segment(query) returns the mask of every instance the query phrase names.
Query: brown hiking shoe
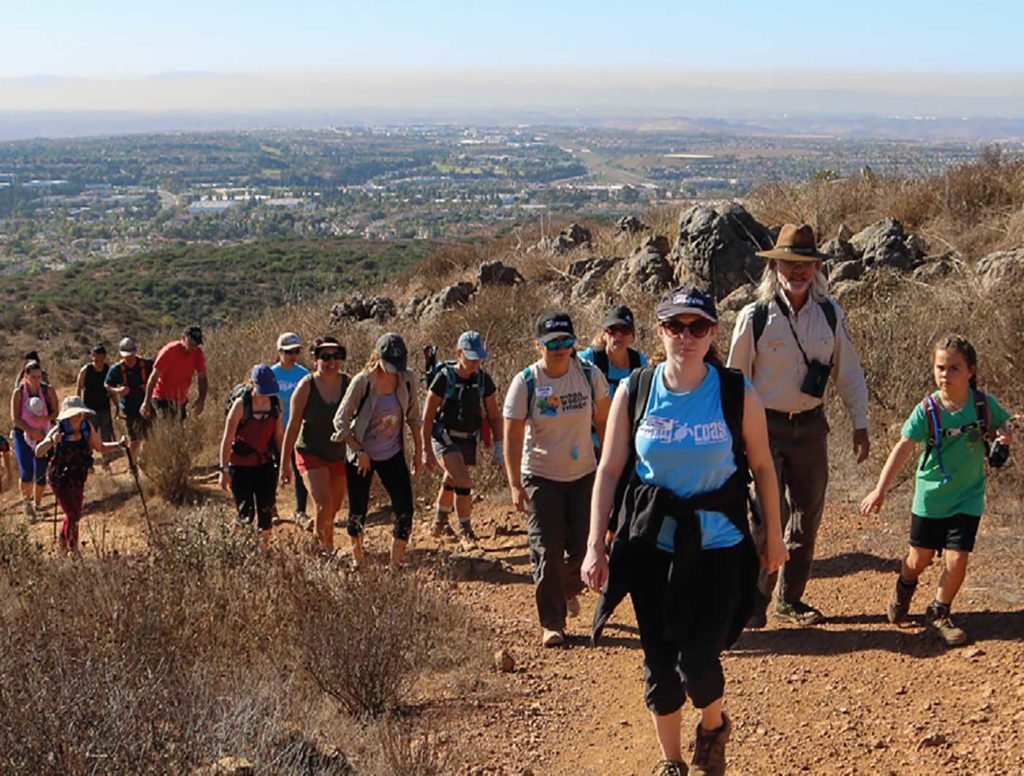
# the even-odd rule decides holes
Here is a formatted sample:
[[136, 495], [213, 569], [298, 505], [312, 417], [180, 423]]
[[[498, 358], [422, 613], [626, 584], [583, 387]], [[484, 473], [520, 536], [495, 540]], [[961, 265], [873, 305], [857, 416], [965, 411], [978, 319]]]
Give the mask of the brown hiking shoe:
[[784, 622], [802, 626], [809, 626], [822, 623], [825, 619], [824, 615], [817, 609], [801, 601], [787, 602], [781, 599], [777, 599], [775, 609], [775, 619]]
[[696, 776], [722, 776], [725, 772], [726, 761], [725, 756], [725, 747], [730, 737], [732, 726], [731, 721], [728, 716], [723, 713], [723, 725], [715, 731], [710, 732], [704, 731], [699, 722], [696, 729], [694, 753], [690, 766], [690, 773]]
[[898, 575], [894, 590], [887, 607], [887, 617], [890, 623], [895, 624], [900, 624], [907, 621], [911, 601], [917, 586], [916, 582], [909, 586], [904, 583], [901, 576]]
[[925, 616], [926, 622], [932, 627], [947, 646], [959, 646], [965, 644], [968, 639], [966, 632], [954, 624], [950, 616], [950, 606], [934, 601], [926, 607]]
[[666, 760], [662, 760], [657, 763], [652, 771], [653, 776], [687, 776], [688, 769], [685, 763]]

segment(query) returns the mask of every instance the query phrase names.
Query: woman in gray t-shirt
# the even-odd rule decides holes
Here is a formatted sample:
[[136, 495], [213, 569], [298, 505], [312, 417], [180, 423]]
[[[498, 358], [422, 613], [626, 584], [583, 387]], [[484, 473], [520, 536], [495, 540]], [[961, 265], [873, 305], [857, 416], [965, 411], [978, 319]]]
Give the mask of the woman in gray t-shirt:
[[575, 336], [571, 318], [564, 312], [548, 311], [538, 319], [535, 337], [540, 359], [512, 379], [503, 408], [507, 474], [515, 507], [527, 514], [529, 546], [536, 587], [536, 599], [544, 647], [563, 645], [566, 617], [579, 615], [578, 597], [583, 587], [579, 572], [586, 548], [591, 491], [597, 463], [591, 436], [592, 423], [602, 439], [609, 405], [606, 377], [592, 365], [575, 357]]

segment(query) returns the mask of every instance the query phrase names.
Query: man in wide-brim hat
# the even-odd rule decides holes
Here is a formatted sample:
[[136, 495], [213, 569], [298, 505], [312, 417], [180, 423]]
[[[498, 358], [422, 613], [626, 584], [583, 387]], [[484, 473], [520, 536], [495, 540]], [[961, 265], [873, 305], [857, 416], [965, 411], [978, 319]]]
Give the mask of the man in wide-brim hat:
[[774, 248], [757, 254], [767, 260], [756, 301], [742, 309], [734, 329], [727, 366], [741, 369], [754, 385], [766, 408], [769, 437], [780, 488], [782, 524], [790, 557], [777, 576], [761, 574], [758, 606], [751, 619], [752, 628], [765, 625], [768, 604], [774, 593], [776, 619], [800, 625], [812, 625], [825, 620], [821, 612], [803, 601], [813, 559], [815, 542], [824, 507], [828, 479], [827, 436], [829, 429], [823, 406], [826, 384], [830, 378], [847, 408], [853, 428], [853, 448], [859, 464], [869, 456], [867, 405], [868, 395], [863, 371], [847, 330], [842, 309], [828, 294], [821, 263], [828, 257], [818, 251], [813, 229], [808, 225], [782, 225]]

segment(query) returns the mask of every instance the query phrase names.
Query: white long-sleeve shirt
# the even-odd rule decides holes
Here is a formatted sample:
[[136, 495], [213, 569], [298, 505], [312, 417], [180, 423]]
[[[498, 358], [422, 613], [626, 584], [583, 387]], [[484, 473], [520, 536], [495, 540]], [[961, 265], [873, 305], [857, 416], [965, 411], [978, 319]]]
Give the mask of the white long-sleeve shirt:
[[[741, 311], [734, 328], [727, 366], [741, 370], [753, 385], [766, 408], [786, 413], [808, 411], [822, 404], [822, 400], [804, 393], [800, 390], [807, 368], [788, 322], [777, 301], [769, 303], [767, 322], [755, 349], [753, 338], [753, 318], [755, 303], [745, 306]], [[829, 298], [836, 312], [837, 323], [834, 335], [819, 304], [810, 298], [797, 313], [790, 312], [793, 326], [809, 359], [833, 364], [831, 378], [850, 415], [853, 429], [863, 429], [868, 427], [868, 393], [864, 374], [846, 327], [845, 316], [838, 303]]]

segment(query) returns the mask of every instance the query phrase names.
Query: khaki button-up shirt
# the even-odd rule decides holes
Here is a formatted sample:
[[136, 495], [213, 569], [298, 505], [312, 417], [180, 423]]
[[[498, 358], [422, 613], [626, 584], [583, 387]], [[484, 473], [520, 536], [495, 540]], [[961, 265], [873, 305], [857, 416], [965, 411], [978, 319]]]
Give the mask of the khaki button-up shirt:
[[844, 315], [839, 305], [831, 298], [827, 300], [836, 310], [837, 325], [834, 335], [819, 304], [811, 297], [798, 313], [781, 309], [775, 299], [769, 304], [767, 322], [755, 349], [753, 338], [753, 315], [756, 304], [749, 304], [742, 309], [734, 328], [728, 361], [728, 367], [740, 369], [753, 385], [766, 408], [782, 412], [801, 412], [813, 409], [823, 401], [800, 391], [807, 368], [785, 314], [789, 312], [793, 326], [809, 359], [832, 364], [831, 378], [850, 415], [854, 430], [868, 427], [868, 393], [863, 371], [847, 330]]

